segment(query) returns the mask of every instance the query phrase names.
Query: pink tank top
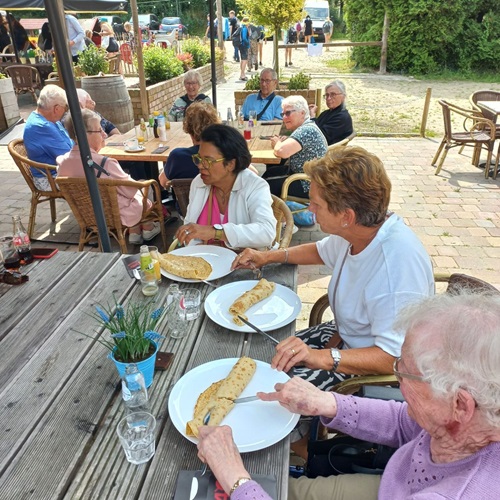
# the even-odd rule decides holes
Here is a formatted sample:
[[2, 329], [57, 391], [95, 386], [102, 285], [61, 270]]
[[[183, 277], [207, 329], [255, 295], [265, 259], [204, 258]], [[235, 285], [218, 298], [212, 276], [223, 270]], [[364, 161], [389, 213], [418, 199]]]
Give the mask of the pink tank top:
[[[228, 218], [227, 213], [221, 215], [216, 196], [212, 196], [212, 211], [211, 225], [218, 224], [223, 224], [228, 222]], [[203, 225], [208, 225], [209, 205], [208, 207], [210, 197], [209, 197], [203, 208], [197, 221], [198, 224]]]

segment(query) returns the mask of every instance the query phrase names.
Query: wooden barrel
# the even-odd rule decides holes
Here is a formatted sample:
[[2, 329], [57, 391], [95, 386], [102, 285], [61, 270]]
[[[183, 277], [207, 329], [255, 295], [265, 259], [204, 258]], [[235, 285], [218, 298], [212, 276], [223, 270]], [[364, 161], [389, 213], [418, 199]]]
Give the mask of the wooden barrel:
[[124, 79], [119, 75], [106, 75], [102, 76], [82, 77], [82, 89], [88, 92], [96, 104], [95, 110], [116, 126], [121, 133], [126, 133], [134, 127], [133, 107]]

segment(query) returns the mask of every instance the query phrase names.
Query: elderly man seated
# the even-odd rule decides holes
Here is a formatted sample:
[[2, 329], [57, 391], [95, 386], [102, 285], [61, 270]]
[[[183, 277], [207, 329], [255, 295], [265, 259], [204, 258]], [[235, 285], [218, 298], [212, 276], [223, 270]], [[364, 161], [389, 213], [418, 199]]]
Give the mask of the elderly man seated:
[[[498, 474], [500, 461], [500, 296], [462, 293], [458, 295], [441, 294], [411, 305], [402, 313], [396, 326], [406, 333], [401, 355], [394, 363], [394, 373], [399, 380], [405, 403], [347, 396], [323, 391], [296, 377], [283, 384], [276, 384], [274, 393], [256, 393], [264, 401], [276, 401], [292, 412], [320, 416], [327, 427], [361, 439], [398, 448], [389, 461], [382, 475], [350, 474], [326, 477], [289, 479], [289, 500], [316, 499], [429, 499], [468, 500], [500, 498], [500, 482]], [[244, 466], [228, 426], [214, 427], [203, 426], [199, 430], [198, 457], [208, 465], [232, 500], [270, 498], [252, 478]]]
[[118, 135], [121, 133], [115, 125], [111, 122], [105, 118], [99, 113], [95, 111], [96, 104], [88, 92], [84, 90], [79, 88], [77, 92], [79, 102], [82, 109], [88, 109], [95, 112], [100, 116], [101, 120], [101, 126], [104, 131], [108, 137], [112, 135]]
[[260, 90], [258, 94], [251, 94], [246, 98], [242, 107], [242, 112], [246, 121], [249, 119], [249, 111], [257, 111], [257, 120], [267, 121], [274, 120], [281, 120], [282, 116], [282, 109], [281, 104], [284, 98], [274, 93], [278, 82], [276, 72], [270, 68], [264, 68], [260, 74]]
[[[56, 157], [71, 150], [74, 144], [60, 121], [68, 108], [65, 91], [56, 85], [46, 85], [40, 92], [36, 110], [29, 115], [24, 130], [23, 138], [28, 157], [32, 160], [41, 163], [56, 165]], [[46, 176], [39, 170], [31, 168], [35, 186], [41, 190], [51, 191], [51, 186]], [[55, 177], [58, 172], [54, 169], [51, 173]]]

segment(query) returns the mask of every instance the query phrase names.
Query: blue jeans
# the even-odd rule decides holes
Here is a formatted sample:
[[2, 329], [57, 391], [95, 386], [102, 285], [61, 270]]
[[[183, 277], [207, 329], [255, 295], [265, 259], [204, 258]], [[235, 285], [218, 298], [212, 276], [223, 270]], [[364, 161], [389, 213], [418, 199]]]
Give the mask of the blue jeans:
[[235, 60], [239, 62], [240, 58], [239, 55], [239, 51], [238, 47], [234, 46], [234, 53], [233, 57]]

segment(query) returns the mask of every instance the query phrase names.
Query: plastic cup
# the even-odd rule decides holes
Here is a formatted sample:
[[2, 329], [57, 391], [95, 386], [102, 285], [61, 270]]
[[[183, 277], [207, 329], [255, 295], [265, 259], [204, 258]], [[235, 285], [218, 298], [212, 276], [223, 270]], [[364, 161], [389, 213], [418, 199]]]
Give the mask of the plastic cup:
[[155, 455], [155, 436], [156, 420], [154, 416], [146, 412], [136, 412], [130, 414], [119, 422], [117, 429], [117, 433], [127, 458], [130, 463], [137, 465], [148, 462]]
[[135, 129], [137, 139], [138, 143], [138, 146], [143, 146], [145, 142], [144, 132], [141, 130], [140, 126], [136, 126]]
[[155, 273], [150, 271], [139, 270], [139, 272], [141, 283], [141, 289], [142, 293], [146, 296], [155, 296], [159, 289], [158, 284]]
[[183, 305], [185, 312], [185, 318], [189, 321], [197, 319], [200, 315], [201, 303], [201, 292], [197, 289], [191, 288], [187, 288], [182, 291], [183, 295]]

